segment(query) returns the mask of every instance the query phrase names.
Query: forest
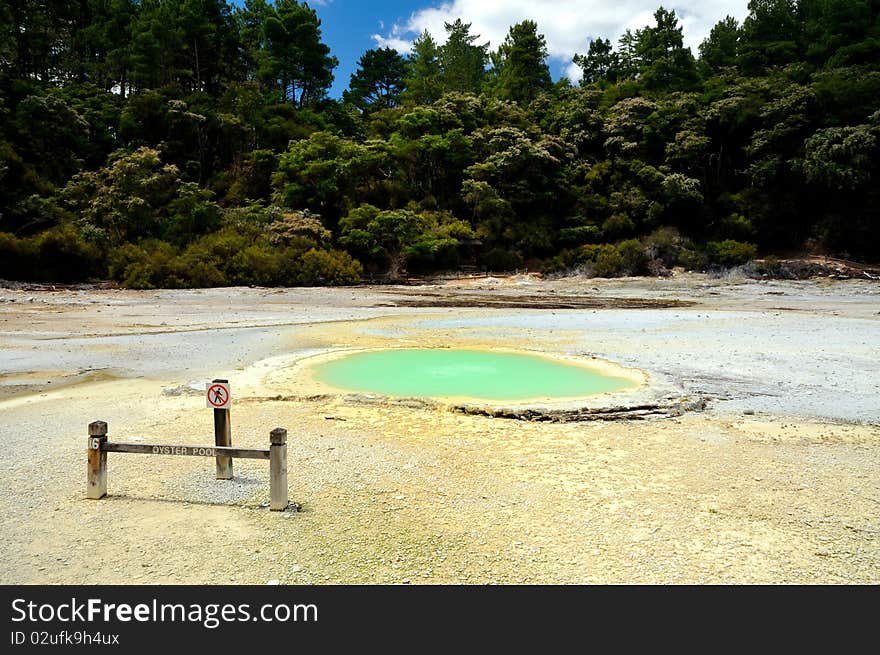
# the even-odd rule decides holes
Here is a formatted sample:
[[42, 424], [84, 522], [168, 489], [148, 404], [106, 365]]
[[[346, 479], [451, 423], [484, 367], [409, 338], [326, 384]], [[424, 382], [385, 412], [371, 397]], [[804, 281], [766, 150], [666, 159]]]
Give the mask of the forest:
[[745, 21], [722, 18], [694, 54], [688, 47], [676, 12], [658, 7], [652, 23], [612, 41], [584, 35], [583, 52], [573, 59], [583, 71], [582, 81], [552, 80], [541, 26], [528, 19], [511, 26], [505, 41], [493, 49], [462, 19], [448, 24], [442, 44], [425, 31], [406, 56], [386, 47], [364, 51], [341, 99], [328, 97], [338, 61], [322, 39], [321, 22], [309, 4], [292, 0], [248, 0], [239, 6], [222, 0], [0, 0], [0, 279], [65, 283], [110, 280], [130, 288], [171, 287], [341, 285], [476, 267], [491, 271], [524, 270], [603, 276], [659, 275], [676, 266], [702, 271], [735, 266], [760, 258], [769, 271], [775, 258], [808, 251], [877, 263], [880, 244], [880, 0], [751, 0]]

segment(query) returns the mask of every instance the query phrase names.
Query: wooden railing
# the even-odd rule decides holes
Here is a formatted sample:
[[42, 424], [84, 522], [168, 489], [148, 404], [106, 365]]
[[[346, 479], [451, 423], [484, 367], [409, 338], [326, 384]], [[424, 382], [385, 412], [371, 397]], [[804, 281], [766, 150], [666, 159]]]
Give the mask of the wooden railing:
[[287, 430], [282, 428], [273, 429], [270, 433], [270, 445], [268, 449], [247, 449], [228, 446], [202, 446], [108, 442], [108, 424], [102, 420], [89, 424], [87, 498], [97, 500], [107, 496], [107, 453], [210, 457], [217, 458], [217, 479], [232, 479], [232, 458], [270, 460], [270, 510], [283, 511], [289, 506], [287, 475]]

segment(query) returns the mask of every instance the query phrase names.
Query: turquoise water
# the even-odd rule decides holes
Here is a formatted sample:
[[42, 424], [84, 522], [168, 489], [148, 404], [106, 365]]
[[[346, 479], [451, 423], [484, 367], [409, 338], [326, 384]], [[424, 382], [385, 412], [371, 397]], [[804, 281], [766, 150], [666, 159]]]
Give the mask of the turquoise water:
[[576, 397], [631, 388], [637, 385], [628, 379], [604, 375], [588, 368], [532, 355], [478, 350], [442, 349], [388, 349], [354, 354], [316, 366], [315, 375], [317, 380], [341, 389], [394, 396], [451, 397], [461, 396], [491, 400], [520, 400], [549, 397]]

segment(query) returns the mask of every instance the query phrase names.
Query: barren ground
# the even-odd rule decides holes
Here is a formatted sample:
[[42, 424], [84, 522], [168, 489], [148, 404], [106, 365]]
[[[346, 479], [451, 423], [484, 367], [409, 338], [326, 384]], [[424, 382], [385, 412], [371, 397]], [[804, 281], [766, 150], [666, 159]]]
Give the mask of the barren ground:
[[[0, 583], [346, 583], [663, 583], [878, 584], [880, 568], [880, 285], [869, 281], [760, 282], [681, 275], [668, 279], [542, 281], [529, 277], [467, 279], [427, 286], [344, 289], [225, 289], [196, 291], [42, 290], [0, 287], [0, 466]], [[705, 408], [643, 420], [532, 422], [453, 413], [448, 406], [366, 397], [319, 388], [308, 379], [308, 357], [334, 350], [404, 345], [503, 347], [609, 360], [644, 372], [650, 381], [637, 397], [585, 400], [584, 407], [647, 402]], [[91, 420], [106, 420], [113, 440], [210, 445], [213, 420], [199, 389], [213, 377], [229, 377], [234, 388], [233, 441], [242, 447], [266, 447], [273, 426], [289, 428], [289, 495], [303, 511], [268, 512], [268, 464], [236, 459], [233, 482], [215, 481], [211, 459], [109, 454], [109, 496], [103, 501], [84, 500], [87, 426]]]

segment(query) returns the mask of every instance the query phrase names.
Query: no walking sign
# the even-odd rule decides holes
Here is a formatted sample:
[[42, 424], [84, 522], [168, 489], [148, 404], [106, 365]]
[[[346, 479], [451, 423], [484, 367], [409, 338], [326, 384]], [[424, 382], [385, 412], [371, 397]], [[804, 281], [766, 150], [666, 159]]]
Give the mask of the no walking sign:
[[213, 409], [229, 409], [231, 405], [231, 397], [230, 386], [228, 382], [219, 382], [215, 381], [208, 385], [206, 399], [208, 408]]

